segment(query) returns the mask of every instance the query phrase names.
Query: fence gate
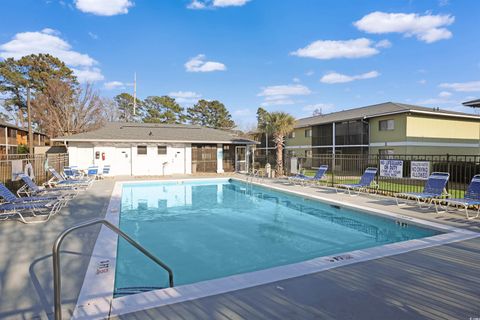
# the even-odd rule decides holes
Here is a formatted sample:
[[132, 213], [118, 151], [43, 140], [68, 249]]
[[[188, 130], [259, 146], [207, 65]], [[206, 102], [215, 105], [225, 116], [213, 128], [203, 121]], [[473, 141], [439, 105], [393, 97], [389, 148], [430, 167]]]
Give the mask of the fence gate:
[[246, 146], [236, 146], [235, 149], [235, 171], [238, 172], [243, 173], [247, 172], [247, 150]]

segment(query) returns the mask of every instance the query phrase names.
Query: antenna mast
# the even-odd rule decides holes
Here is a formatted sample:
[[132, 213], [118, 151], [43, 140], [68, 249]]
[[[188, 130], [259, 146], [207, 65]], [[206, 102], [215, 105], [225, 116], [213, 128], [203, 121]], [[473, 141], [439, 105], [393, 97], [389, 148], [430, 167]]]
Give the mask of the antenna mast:
[[137, 115], [136, 114], [136, 71], [134, 74], [134, 87], [133, 104], [133, 116]]

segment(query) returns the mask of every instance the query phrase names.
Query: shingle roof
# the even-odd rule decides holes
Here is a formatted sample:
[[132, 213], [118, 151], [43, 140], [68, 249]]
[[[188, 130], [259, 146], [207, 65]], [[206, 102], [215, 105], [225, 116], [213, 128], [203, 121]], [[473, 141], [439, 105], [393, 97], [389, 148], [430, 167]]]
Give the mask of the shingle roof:
[[[4, 120], [0, 119], [0, 126], [11, 128], [23, 131], [28, 132], [28, 128], [26, 128], [14, 125], [14, 124], [9, 123]], [[33, 132], [37, 134], [46, 135], [46, 134], [36, 130], [33, 130]]]
[[377, 116], [399, 113], [410, 112], [415, 113], [433, 113], [440, 116], [463, 117], [475, 118], [480, 120], [480, 117], [472, 114], [438, 109], [400, 103], [389, 102], [379, 104], [335, 112], [328, 114], [299, 119], [298, 119], [295, 127], [299, 128], [313, 125], [329, 123], [356, 119], [369, 118]]
[[480, 99], [474, 99], [476, 100], [467, 101], [462, 103], [463, 105], [476, 108], [480, 107]]
[[139, 142], [173, 142], [214, 143], [237, 144], [256, 144], [256, 142], [248, 139], [243, 138], [234, 133], [224, 130], [214, 129], [193, 125], [160, 124], [148, 123], [126, 123], [112, 122], [97, 130], [53, 139], [53, 141], [90, 141]]

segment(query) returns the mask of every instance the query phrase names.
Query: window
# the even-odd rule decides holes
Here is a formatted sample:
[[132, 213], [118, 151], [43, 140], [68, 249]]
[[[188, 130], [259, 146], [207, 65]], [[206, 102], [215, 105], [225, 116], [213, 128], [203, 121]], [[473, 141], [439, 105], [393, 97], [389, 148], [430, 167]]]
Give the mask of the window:
[[305, 137], [312, 137], [312, 129], [306, 129], [305, 132]]
[[307, 158], [311, 158], [312, 156], [312, 150], [305, 150], [305, 157]]
[[295, 132], [293, 131], [289, 134], [289, 138], [293, 139], [294, 137], [295, 139]]
[[157, 149], [158, 155], [166, 155], [167, 153], [167, 146], [158, 146]]
[[146, 155], [147, 153], [147, 146], [137, 146], [137, 155]]
[[394, 120], [383, 120], [379, 121], [379, 131], [387, 131], [394, 130]]

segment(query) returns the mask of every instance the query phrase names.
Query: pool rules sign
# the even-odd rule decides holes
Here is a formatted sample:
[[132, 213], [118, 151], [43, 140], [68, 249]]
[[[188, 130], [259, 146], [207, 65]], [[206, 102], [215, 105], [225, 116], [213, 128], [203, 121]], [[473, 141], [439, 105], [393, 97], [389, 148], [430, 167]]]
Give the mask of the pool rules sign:
[[403, 178], [403, 161], [401, 160], [380, 160], [380, 176], [385, 177]]
[[430, 162], [428, 161], [411, 161], [411, 178], [414, 179], [419, 179], [424, 180], [428, 179], [428, 178], [430, 174]]

